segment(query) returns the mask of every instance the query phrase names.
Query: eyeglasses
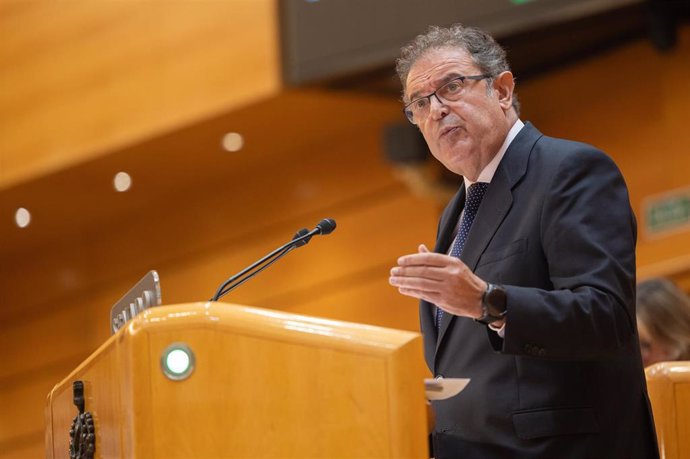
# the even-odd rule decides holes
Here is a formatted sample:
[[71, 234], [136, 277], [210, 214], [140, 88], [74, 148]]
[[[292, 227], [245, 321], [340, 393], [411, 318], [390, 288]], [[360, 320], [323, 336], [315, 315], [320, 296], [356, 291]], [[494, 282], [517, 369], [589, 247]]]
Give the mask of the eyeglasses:
[[403, 112], [412, 124], [417, 124], [428, 116], [430, 112], [431, 102], [431, 97], [435, 96], [440, 103], [457, 101], [461, 98], [465, 88], [465, 80], [472, 80], [476, 81], [491, 78], [491, 75], [483, 74], [484, 75], [464, 76], [460, 76], [451, 80], [440, 87], [430, 94], [416, 99], [409, 103], [403, 108]]

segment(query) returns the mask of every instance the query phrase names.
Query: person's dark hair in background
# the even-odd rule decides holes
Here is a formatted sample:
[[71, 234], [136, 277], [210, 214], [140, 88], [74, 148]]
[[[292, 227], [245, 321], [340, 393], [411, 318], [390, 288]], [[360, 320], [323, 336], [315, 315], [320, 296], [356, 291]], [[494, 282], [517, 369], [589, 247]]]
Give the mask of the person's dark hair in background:
[[637, 290], [636, 311], [641, 350], [644, 365], [648, 366], [658, 362], [680, 360], [690, 360], [690, 298], [670, 280], [665, 278], [654, 278], [638, 283]]

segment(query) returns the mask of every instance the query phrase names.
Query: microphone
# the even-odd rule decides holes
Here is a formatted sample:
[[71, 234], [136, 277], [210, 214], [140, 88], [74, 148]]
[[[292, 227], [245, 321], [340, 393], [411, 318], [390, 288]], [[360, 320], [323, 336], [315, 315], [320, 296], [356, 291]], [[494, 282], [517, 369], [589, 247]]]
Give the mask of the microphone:
[[305, 228], [300, 229], [293, 237], [292, 240], [278, 248], [233, 276], [223, 283], [218, 289], [213, 297], [210, 301], [216, 301], [228, 293], [270, 266], [289, 252], [294, 249], [306, 245], [314, 235], [327, 235], [334, 231], [336, 224], [335, 220], [327, 218], [320, 221], [313, 230], [309, 231]]
[[330, 218], [325, 218], [319, 222], [315, 227], [320, 230], [320, 235], [327, 235], [333, 232], [336, 227], [336, 221]]
[[295, 247], [300, 247], [309, 242], [314, 235], [327, 235], [333, 232], [336, 227], [336, 221], [330, 218], [325, 218], [320, 221], [313, 230], [309, 231], [305, 228], [300, 230], [293, 236], [293, 240], [284, 247], [285, 247], [289, 244], [294, 244]]

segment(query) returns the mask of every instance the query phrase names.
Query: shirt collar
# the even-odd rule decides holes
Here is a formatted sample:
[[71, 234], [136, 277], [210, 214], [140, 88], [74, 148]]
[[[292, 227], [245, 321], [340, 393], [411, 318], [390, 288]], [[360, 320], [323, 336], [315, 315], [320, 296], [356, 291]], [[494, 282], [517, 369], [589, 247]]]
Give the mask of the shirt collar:
[[[524, 124], [519, 118], [513, 125], [509, 131], [502, 145], [497, 153], [487, 166], [482, 170], [477, 180], [479, 182], [490, 183], [502, 159], [511, 143], [524, 126]], [[464, 177], [465, 188], [468, 189], [471, 184], [476, 183]]]

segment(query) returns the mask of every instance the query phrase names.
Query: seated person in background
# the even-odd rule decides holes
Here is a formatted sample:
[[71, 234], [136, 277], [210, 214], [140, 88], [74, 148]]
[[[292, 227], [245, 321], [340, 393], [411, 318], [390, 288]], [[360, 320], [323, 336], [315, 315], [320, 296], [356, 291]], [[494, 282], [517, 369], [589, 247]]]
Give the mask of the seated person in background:
[[637, 287], [636, 313], [642, 358], [645, 367], [661, 361], [690, 360], [690, 298], [671, 281], [664, 278], [654, 278], [639, 283]]

